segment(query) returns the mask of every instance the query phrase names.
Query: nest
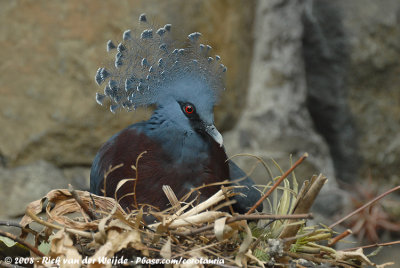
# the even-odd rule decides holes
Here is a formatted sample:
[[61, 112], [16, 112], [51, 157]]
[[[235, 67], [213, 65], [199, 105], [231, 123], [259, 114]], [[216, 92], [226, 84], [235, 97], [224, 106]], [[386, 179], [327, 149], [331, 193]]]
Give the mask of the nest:
[[[206, 266], [231, 267], [361, 267], [369, 265], [380, 267], [390, 264], [377, 265], [371, 262], [363, 253], [362, 248], [345, 251], [334, 250], [334, 244], [350, 233], [337, 234], [329, 227], [323, 225], [307, 226], [307, 219], [313, 218], [309, 211], [323, 185], [327, 179], [322, 175], [314, 176], [299, 188], [293, 170], [307, 156], [304, 156], [286, 172], [274, 178], [270, 184], [262, 187], [263, 197], [245, 215], [234, 214], [231, 209], [234, 186], [221, 185], [221, 189], [211, 197], [203, 202], [195, 204], [196, 199], [181, 203], [167, 185], [163, 190], [172, 204], [171, 208], [161, 212], [142, 208], [126, 213], [114, 199], [72, 189], [59, 189], [50, 191], [45, 197], [29, 204], [20, 223], [24, 233], [18, 241], [29, 248], [35, 259], [35, 267], [52, 267], [56, 264], [62, 267], [100, 267], [150, 265], [156, 264], [177, 267], [202, 267]], [[271, 213], [260, 213], [254, 209], [265, 199], [264, 206], [270, 209]], [[24, 240], [30, 232], [35, 236], [35, 245], [30, 244]], [[157, 220], [152, 224], [146, 224], [143, 218], [150, 215]], [[40, 232], [33, 231], [31, 227], [34, 222], [42, 227]], [[45, 220], [38, 216], [45, 207]], [[291, 174], [291, 181], [286, 177]]]

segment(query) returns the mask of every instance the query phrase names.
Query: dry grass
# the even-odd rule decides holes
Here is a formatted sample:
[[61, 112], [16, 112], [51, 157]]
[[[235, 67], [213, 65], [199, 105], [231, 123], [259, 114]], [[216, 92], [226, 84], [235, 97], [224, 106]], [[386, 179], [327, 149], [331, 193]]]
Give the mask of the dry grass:
[[[313, 218], [309, 211], [326, 179], [323, 175], [314, 176], [299, 188], [292, 168], [287, 172], [275, 177], [271, 183], [261, 188], [266, 198], [264, 205], [270, 213], [255, 212], [239, 215], [226, 212], [232, 203], [233, 190], [235, 186], [221, 186], [221, 190], [205, 201], [194, 205], [196, 200], [178, 200], [171, 188], [167, 186], [162, 189], [172, 204], [172, 208], [161, 212], [151, 210], [151, 206], [126, 213], [114, 199], [95, 195], [82, 191], [62, 189], [52, 190], [44, 197], [28, 205], [25, 216], [20, 223], [24, 230], [34, 234], [36, 243], [30, 246], [41, 249], [46, 257], [55, 258], [59, 257], [63, 260], [85, 260], [84, 267], [111, 267], [111, 264], [101, 264], [101, 257], [115, 258], [122, 256], [134, 261], [138, 257], [173, 259], [187, 259], [224, 260], [212, 264], [216, 266], [229, 267], [233, 266], [252, 267], [290, 267], [310, 267], [306, 265], [325, 264], [335, 267], [363, 267], [368, 265], [383, 267], [390, 264], [378, 265], [372, 263], [363, 253], [361, 247], [350, 251], [338, 251], [333, 248], [334, 244], [351, 233], [337, 235], [331, 228], [323, 225], [307, 226], [307, 219]], [[32, 222], [38, 223], [44, 228], [39, 232], [32, 231], [29, 226]], [[151, 215], [158, 220], [153, 224], [147, 225], [142, 218]], [[38, 218], [44, 204], [46, 213], [45, 219]], [[43, 257], [34, 254], [39, 267]], [[81, 264], [69, 264], [64, 267], [81, 267]], [[199, 264], [185, 267], [204, 267]], [[290, 173], [291, 179], [286, 178]]]

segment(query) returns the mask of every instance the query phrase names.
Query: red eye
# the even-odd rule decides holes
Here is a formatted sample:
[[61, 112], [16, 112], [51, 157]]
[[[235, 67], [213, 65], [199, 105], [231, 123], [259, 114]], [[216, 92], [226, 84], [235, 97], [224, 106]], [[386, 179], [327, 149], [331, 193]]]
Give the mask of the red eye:
[[184, 109], [187, 114], [192, 114], [194, 112], [194, 108], [190, 105], [186, 105], [184, 108]]

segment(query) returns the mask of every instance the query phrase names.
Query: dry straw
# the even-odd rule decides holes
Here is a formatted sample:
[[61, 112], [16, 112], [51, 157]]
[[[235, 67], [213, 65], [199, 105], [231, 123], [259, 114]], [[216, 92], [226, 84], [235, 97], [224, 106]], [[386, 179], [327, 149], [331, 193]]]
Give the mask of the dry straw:
[[[97, 263], [98, 257], [111, 257], [121, 256], [132, 259], [139, 257], [176, 259], [183, 258], [224, 259], [224, 267], [237, 266], [246, 267], [288, 267], [289, 262], [294, 267], [304, 267], [304, 265], [326, 264], [336, 267], [361, 267], [369, 265], [383, 267], [390, 264], [379, 265], [373, 264], [363, 253], [361, 247], [348, 251], [337, 251], [332, 246], [352, 233], [352, 231], [336, 235], [332, 229], [324, 225], [306, 226], [307, 219], [311, 219], [310, 209], [323, 185], [327, 179], [321, 174], [305, 181], [300, 189], [293, 171], [308, 155], [304, 155], [286, 172], [280, 171], [281, 175], [273, 177], [271, 170], [263, 160], [258, 158], [258, 162], [264, 165], [272, 178], [271, 182], [261, 187], [263, 196], [257, 204], [244, 215], [228, 213], [232, 200], [234, 186], [227, 186], [225, 182], [221, 184], [221, 190], [203, 202], [198, 203], [198, 199], [190, 199], [188, 194], [184, 200], [178, 200], [171, 188], [166, 185], [160, 194], [166, 194], [172, 205], [170, 209], [161, 212], [153, 210], [151, 206], [141, 206], [127, 214], [113, 198], [93, 195], [87, 192], [75, 190], [71, 187], [67, 189], [52, 190], [43, 198], [29, 204], [20, 225], [25, 234], [32, 233], [35, 237], [35, 245], [30, 244], [23, 238], [16, 241], [27, 246], [38, 262], [45, 256], [54, 258], [82, 260], [87, 257], [94, 262], [83, 266], [91, 267], [110, 267], [110, 265]], [[261, 213], [254, 210], [264, 200], [264, 208], [270, 213]], [[158, 220], [148, 226], [143, 219], [150, 215]], [[34, 221], [44, 228], [37, 233], [30, 227]], [[46, 255], [37, 249], [44, 247], [49, 242]], [[39, 217], [44, 205], [45, 219]], [[69, 265], [68, 267], [81, 267], [82, 263]], [[119, 167], [110, 167], [110, 172]]]

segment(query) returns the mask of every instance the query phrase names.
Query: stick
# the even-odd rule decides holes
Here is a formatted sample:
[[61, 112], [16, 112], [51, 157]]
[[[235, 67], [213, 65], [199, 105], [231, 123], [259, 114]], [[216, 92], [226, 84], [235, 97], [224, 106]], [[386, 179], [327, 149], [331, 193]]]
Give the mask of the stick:
[[19, 224], [18, 222], [14, 221], [10, 221], [0, 220], [0, 226], [14, 227], [21, 228], [22, 231], [24, 232], [33, 234], [35, 237], [38, 233], [37, 232], [33, 230], [28, 227], [24, 227]]
[[71, 184], [67, 185], [69, 186], [68, 189], [71, 194], [75, 200], [76, 200], [79, 205], [83, 210], [89, 217], [92, 221], [97, 219], [96, 215], [94, 213], [81, 199]]
[[35, 247], [27, 242], [21, 239], [10, 233], [0, 230], [0, 235], [6, 237], [7, 237], [18, 243], [23, 245], [33, 252], [35, 254], [40, 257], [44, 257], [45, 255]]
[[389, 190], [378, 196], [362, 206], [336, 222], [330, 225], [329, 228], [332, 228], [349, 218], [353, 216], [366, 208], [384, 197], [393, 192], [400, 189], [400, 185]]
[[347, 229], [347, 230], [343, 232], [337, 236], [330, 240], [330, 242], [328, 244], [329, 247], [331, 247], [337, 243], [339, 241], [344, 238], [353, 233], [351, 229]]
[[377, 243], [369, 245], [357, 247], [352, 248], [344, 249], [344, 251], [352, 251], [356, 250], [360, 248], [364, 249], [369, 248], [375, 247], [390, 246], [398, 244], [400, 244], [400, 240], [396, 241], [395, 241], [384, 243]]
[[337, 262], [333, 260], [326, 259], [315, 257], [309, 254], [304, 254], [294, 253], [289, 251], [284, 253], [288, 256], [289, 256], [294, 259], [303, 259], [316, 263], [323, 263], [332, 264], [336, 266], [338, 265], [342, 266], [346, 268], [350, 268], [355, 267], [351, 265], [343, 262]]
[[14, 221], [12, 221], [0, 220], [0, 226], [16, 227], [23, 229], [21, 228], [23, 228], [18, 222]]
[[255, 211], [258, 206], [275, 190], [286, 177], [292, 173], [295, 168], [299, 165], [308, 157], [308, 153], [304, 153], [293, 165], [293, 166], [284, 173], [275, 183], [256, 203], [252, 208], [250, 208], [246, 215], [248, 215]]
[[[263, 215], [239, 215], [229, 218], [226, 220], [226, 224], [232, 223], [237, 221], [246, 220], [268, 219], [278, 220], [283, 219], [312, 219], [313, 217], [311, 213], [307, 214], [287, 215], [269, 215], [271, 214]], [[179, 232], [173, 231], [172, 233], [176, 235], [185, 236], [189, 236], [204, 232], [205, 231], [211, 230], [215, 227], [213, 222], [212, 224], [192, 230], [191, 230], [184, 232]]]

